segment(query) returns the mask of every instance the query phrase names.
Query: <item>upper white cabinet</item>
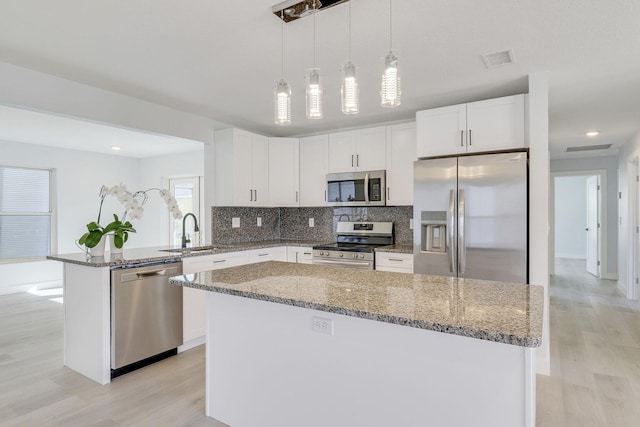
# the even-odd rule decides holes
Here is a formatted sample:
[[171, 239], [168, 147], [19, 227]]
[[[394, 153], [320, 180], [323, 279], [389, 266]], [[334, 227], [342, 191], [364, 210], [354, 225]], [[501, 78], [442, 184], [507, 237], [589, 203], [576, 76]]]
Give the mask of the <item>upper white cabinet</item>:
[[416, 152], [416, 123], [414, 122], [395, 125], [387, 126], [386, 153], [386, 162], [387, 166], [386, 181], [387, 187], [386, 192], [387, 206], [409, 205], [413, 205], [413, 163], [417, 159]]
[[269, 206], [269, 152], [268, 137], [251, 133], [243, 130], [233, 128], [215, 131], [214, 153], [215, 159], [215, 198], [217, 206]]
[[520, 95], [506, 97], [416, 112], [417, 132], [417, 157], [428, 157], [473, 152], [480, 152], [525, 147], [525, 114], [524, 110], [525, 96]]
[[299, 206], [303, 207], [318, 206], [326, 206], [326, 175], [328, 172], [329, 148], [329, 135], [322, 135], [300, 138], [299, 143], [299, 157], [300, 183], [299, 187], [300, 193]]
[[333, 133], [329, 134], [329, 173], [335, 173], [355, 171], [382, 170], [386, 168], [386, 126], [380, 126], [371, 128], [349, 131]]
[[295, 207], [299, 206], [300, 199], [299, 176], [299, 140], [296, 138], [269, 138], [269, 154], [268, 158], [269, 184], [269, 191], [270, 205], [276, 207]]

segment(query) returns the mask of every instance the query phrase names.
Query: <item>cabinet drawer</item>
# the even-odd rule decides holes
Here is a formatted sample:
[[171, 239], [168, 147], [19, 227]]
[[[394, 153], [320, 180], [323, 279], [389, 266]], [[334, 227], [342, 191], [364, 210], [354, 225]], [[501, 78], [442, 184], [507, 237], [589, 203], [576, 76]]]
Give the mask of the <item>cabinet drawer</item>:
[[183, 259], [183, 273], [193, 273], [237, 266], [244, 265], [249, 262], [248, 254], [245, 252], [234, 252], [230, 253], [192, 257]]
[[376, 254], [376, 270], [391, 271], [398, 271], [395, 269], [400, 269], [405, 270], [409, 272], [413, 272], [413, 254], [394, 253], [386, 252], [380, 252]]
[[283, 247], [273, 247], [248, 251], [249, 253], [249, 263], [255, 263], [273, 260], [274, 261], [287, 261], [286, 247], [282, 246]]

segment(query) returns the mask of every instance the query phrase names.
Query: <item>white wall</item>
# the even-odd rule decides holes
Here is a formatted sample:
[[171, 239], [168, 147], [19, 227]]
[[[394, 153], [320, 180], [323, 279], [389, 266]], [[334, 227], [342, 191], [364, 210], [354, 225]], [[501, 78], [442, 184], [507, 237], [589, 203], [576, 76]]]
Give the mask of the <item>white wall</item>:
[[[101, 185], [115, 185], [122, 181], [132, 188], [138, 187], [138, 163], [135, 159], [21, 143], [0, 141], [0, 161], [4, 165], [48, 169], [55, 169], [55, 193], [57, 232], [57, 253], [80, 252], [74, 243], [86, 230], [86, 224], [97, 219], [99, 204], [98, 195]], [[50, 261], [35, 262], [0, 264], [0, 293], [7, 293], [8, 289], [31, 283], [62, 280], [62, 263]], [[122, 209], [115, 199], [105, 201], [102, 218], [106, 218], [113, 213], [122, 214]], [[136, 244], [135, 236], [131, 240], [132, 245]]]
[[554, 235], [555, 245], [555, 257], [566, 258], [586, 259], [586, 176], [572, 176], [570, 177], [555, 177], [555, 231]]
[[[183, 177], [204, 176], [204, 143], [203, 150], [167, 156], [153, 157], [140, 160], [139, 164], [141, 189], [155, 188], [169, 188], [169, 179]], [[165, 204], [156, 191], [149, 193], [149, 200], [144, 207], [145, 211], [143, 216], [144, 222], [137, 227], [138, 234], [141, 238], [142, 246], [148, 247], [169, 244], [169, 234], [167, 226], [170, 216]], [[198, 218], [199, 223], [203, 222], [206, 218]]]
[[638, 161], [640, 154], [640, 132], [634, 138], [621, 148], [620, 153], [618, 167], [618, 182], [620, 195], [618, 206], [619, 213], [618, 222], [619, 226], [618, 233], [618, 269], [619, 273], [618, 286], [628, 297], [638, 297], [637, 293], [633, 291], [633, 284], [635, 280], [633, 272], [634, 257], [640, 256], [639, 254], [634, 254], [632, 231], [635, 225], [633, 203], [637, 203], [636, 196], [633, 194], [635, 177], [635, 166], [633, 163]]
[[591, 157], [568, 159], [557, 159], [551, 160], [551, 172], [568, 172], [581, 171], [606, 170], [606, 186], [605, 190], [606, 202], [607, 233], [606, 246], [607, 259], [606, 265], [607, 271], [602, 272], [605, 278], [616, 279], [620, 270], [618, 268], [618, 243], [619, 239], [618, 234], [618, 199], [618, 168], [618, 158], [611, 156], [602, 156], [600, 157]]
[[[203, 152], [194, 152], [139, 160], [131, 158], [29, 144], [0, 141], [0, 160], [3, 165], [50, 169], [55, 169], [55, 182], [57, 242], [54, 252], [61, 254], [81, 252], [74, 242], [86, 231], [86, 224], [97, 219], [99, 204], [98, 194], [102, 185], [112, 186], [123, 182], [132, 191], [154, 187], [168, 188], [168, 179], [172, 177], [202, 175], [203, 167]], [[29, 284], [62, 280], [62, 263], [53, 261], [0, 264], [0, 294], [22, 291]], [[168, 238], [167, 224], [168, 210], [156, 191], [150, 193], [143, 217], [132, 222], [138, 233], [131, 234], [126, 248], [166, 245]], [[115, 198], [108, 196], [103, 207], [101, 224], [106, 225], [114, 212], [120, 216], [124, 210]]]

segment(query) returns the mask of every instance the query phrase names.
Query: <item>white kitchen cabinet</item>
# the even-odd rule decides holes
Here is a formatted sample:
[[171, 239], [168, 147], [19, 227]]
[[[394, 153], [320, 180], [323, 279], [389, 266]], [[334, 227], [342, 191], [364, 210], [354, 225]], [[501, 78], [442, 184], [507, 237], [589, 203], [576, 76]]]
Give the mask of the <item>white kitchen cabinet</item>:
[[300, 201], [299, 206], [304, 207], [326, 206], [326, 175], [328, 171], [329, 147], [329, 135], [322, 135], [300, 138], [299, 145], [300, 195]]
[[[202, 344], [204, 341], [206, 318], [206, 308], [205, 304], [206, 296], [206, 291], [187, 287], [183, 287], [183, 340], [184, 344], [181, 348], [181, 352], [197, 345]], [[198, 256], [183, 258], [183, 275], [192, 274], [200, 272], [248, 264], [249, 262], [248, 252], [235, 252], [231, 253]]]
[[269, 138], [269, 154], [268, 158], [269, 184], [269, 196], [271, 206], [278, 207], [295, 207], [299, 206], [300, 200], [300, 191], [299, 184], [300, 178], [299, 167], [300, 163], [299, 156], [299, 140], [296, 138]]
[[280, 261], [287, 262], [287, 251], [286, 246], [280, 246], [278, 247], [270, 247], [261, 249], [257, 249], [248, 251], [249, 259], [249, 263], [255, 263], [267, 261]]
[[386, 182], [387, 186], [386, 193], [386, 204], [389, 206], [413, 205], [413, 162], [417, 160], [416, 151], [416, 126], [415, 122], [387, 126], [386, 151], [386, 159], [387, 165]]
[[365, 129], [333, 133], [329, 134], [329, 173], [337, 173], [355, 171], [384, 170], [386, 167], [386, 126], [379, 126]]
[[232, 128], [218, 131], [215, 134], [214, 150], [215, 162], [215, 202], [217, 206], [269, 206], [269, 149], [267, 137], [238, 129]]
[[408, 273], [413, 273], [413, 254], [386, 252], [375, 252], [375, 269], [381, 271]]
[[427, 157], [465, 153], [490, 151], [525, 147], [525, 113], [524, 109], [525, 99], [524, 95], [511, 96], [416, 112], [417, 130], [417, 157]]
[[287, 260], [288, 262], [308, 264], [312, 264], [312, 254], [313, 252], [312, 247], [308, 247], [288, 246], [287, 249]]

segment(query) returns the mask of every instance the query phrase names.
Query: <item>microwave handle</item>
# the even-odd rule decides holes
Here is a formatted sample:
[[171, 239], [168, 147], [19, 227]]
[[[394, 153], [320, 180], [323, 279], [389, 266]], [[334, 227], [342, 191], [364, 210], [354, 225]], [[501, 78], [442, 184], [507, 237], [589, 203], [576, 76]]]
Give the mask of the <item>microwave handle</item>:
[[370, 200], [369, 193], [369, 173], [366, 173], [364, 183], [365, 189], [364, 193], [365, 197], [365, 203], [368, 204], [369, 204]]

